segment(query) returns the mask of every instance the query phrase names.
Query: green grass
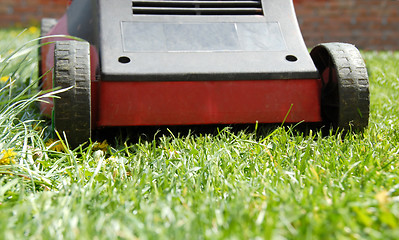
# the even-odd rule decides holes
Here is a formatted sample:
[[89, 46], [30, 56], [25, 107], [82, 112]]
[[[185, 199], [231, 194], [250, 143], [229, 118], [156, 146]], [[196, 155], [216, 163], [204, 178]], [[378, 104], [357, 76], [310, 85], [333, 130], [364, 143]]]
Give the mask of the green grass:
[[[0, 72], [0, 76], [14, 76], [15, 82], [0, 92], [0, 149], [11, 149], [18, 154], [15, 158], [15, 164], [0, 166], [0, 239], [396, 239], [399, 234], [399, 108], [397, 104], [399, 97], [399, 52], [363, 52], [370, 72], [371, 104], [370, 126], [364, 133], [343, 135], [336, 133], [323, 138], [320, 132], [300, 132], [293, 126], [268, 129], [260, 128], [255, 131], [233, 131], [229, 128], [221, 129], [215, 134], [156, 135], [153, 140], [141, 140], [135, 143], [122, 140], [102, 151], [94, 143], [79, 149], [57, 152], [46, 146], [48, 130], [36, 131], [33, 126], [40, 118], [31, 102], [37, 100], [33, 86], [36, 79], [36, 49], [32, 49], [30, 56], [14, 58], [6, 69]], [[15, 30], [1, 30], [0, 35], [0, 52], [2, 59], [38, 33], [27, 32], [18, 37]], [[25, 88], [26, 99], [11, 105]], [[5, 65], [2, 60], [0, 70]]]

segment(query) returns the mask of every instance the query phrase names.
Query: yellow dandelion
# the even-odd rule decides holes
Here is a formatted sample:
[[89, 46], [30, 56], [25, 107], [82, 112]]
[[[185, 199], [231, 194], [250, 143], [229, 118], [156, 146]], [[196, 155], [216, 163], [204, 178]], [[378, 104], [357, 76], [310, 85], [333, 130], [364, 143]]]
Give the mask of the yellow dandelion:
[[17, 153], [12, 150], [14, 149], [8, 149], [6, 150], [2, 150], [1, 152], [0, 165], [4, 165], [15, 164], [15, 158], [17, 154]]
[[383, 190], [379, 192], [375, 195], [375, 197], [379, 204], [381, 208], [385, 208], [387, 204], [388, 204], [390, 200], [389, 196], [389, 192], [387, 190]]
[[32, 34], [38, 33], [39, 29], [35, 26], [32, 26], [28, 28], [28, 32]]
[[105, 139], [102, 143], [96, 142], [93, 144], [93, 151], [102, 150], [100, 151], [107, 152], [109, 144], [108, 146], [108, 144], [106, 140]]
[[65, 150], [61, 142], [57, 140], [53, 139], [49, 139], [46, 143], [46, 146], [50, 148], [50, 150], [56, 151], [59, 152], [65, 152]]
[[4, 83], [11, 78], [8, 76], [3, 76], [0, 78], [0, 82]]

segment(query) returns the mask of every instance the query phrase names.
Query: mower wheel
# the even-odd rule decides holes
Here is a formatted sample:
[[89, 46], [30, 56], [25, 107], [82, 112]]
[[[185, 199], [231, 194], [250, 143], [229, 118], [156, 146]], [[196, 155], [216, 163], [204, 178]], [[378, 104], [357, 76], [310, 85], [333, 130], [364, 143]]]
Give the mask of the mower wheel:
[[54, 98], [53, 121], [55, 129], [61, 134], [65, 132], [70, 147], [76, 147], [80, 144], [88, 140], [91, 136], [91, 100], [90, 55], [90, 45], [88, 42], [74, 41], [71, 40], [67, 41], [59, 41], [55, 42], [54, 57], [53, 87], [70, 88], [70, 89], [59, 94], [59, 98]]
[[48, 34], [53, 27], [57, 24], [57, 19], [53, 18], [44, 18], [42, 19], [41, 20], [40, 37], [42, 37]]
[[[43, 18], [42, 20], [41, 18], [40, 33], [40, 37], [43, 37], [47, 35], [53, 27], [57, 24], [57, 20], [53, 18]], [[38, 51], [39, 62], [38, 65], [38, 70], [39, 78], [43, 73], [42, 74], [41, 63], [41, 47], [39, 46]], [[39, 45], [40, 45], [41, 44], [41, 40], [39, 40]]]
[[322, 83], [321, 98], [321, 112], [324, 125], [331, 126], [336, 129], [361, 131], [368, 126], [369, 112], [369, 83], [367, 71], [365, 63], [359, 51], [354, 45], [343, 43], [326, 43], [315, 46], [310, 54], [321, 76]]

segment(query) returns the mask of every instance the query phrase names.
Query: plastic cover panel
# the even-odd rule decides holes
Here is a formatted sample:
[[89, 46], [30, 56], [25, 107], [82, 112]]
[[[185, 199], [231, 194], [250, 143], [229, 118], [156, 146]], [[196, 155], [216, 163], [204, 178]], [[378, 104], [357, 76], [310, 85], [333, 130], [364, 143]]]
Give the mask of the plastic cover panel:
[[188, 51], [192, 52], [209, 51], [280, 51], [286, 49], [285, 42], [277, 22], [257, 23], [211, 23], [193, 24], [187, 23], [181, 24], [161, 23], [122, 22], [123, 46], [125, 52], [183, 52]]
[[261, 0], [264, 15], [164, 15], [132, 14], [132, 1], [120, 0], [91, 0], [99, 3], [99, 30], [100, 78], [104, 81], [223, 81], [250, 80], [291, 79], [317, 79], [319, 75], [302, 38], [296, 18], [292, 0]]

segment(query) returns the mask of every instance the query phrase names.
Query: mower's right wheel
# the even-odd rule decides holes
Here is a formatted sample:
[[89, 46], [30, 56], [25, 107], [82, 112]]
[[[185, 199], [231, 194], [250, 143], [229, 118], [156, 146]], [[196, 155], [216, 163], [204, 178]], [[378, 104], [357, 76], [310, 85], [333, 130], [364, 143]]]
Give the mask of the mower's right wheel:
[[74, 148], [86, 141], [91, 137], [91, 96], [90, 51], [90, 45], [88, 42], [74, 41], [71, 40], [67, 41], [58, 41], [55, 43], [54, 56], [54, 66], [53, 87], [69, 88], [70, 89], [59, 94], [59, 98], [54, 99], [53, 119], [54, 127], [61, 135], [65, 133], [70, 147]]
[[364, 130], [368, 126], [369, 112], [369, 83], [367, 71], [365, 63], [359, 51], [354, 45], [343, 43], [326, 43], [315, 46], [310, 54], [321, 76], [322, 83], [321, 98], [321, 112], [323, 121], [326, 126], [347, 131], [347, 130], [360, 131]]

